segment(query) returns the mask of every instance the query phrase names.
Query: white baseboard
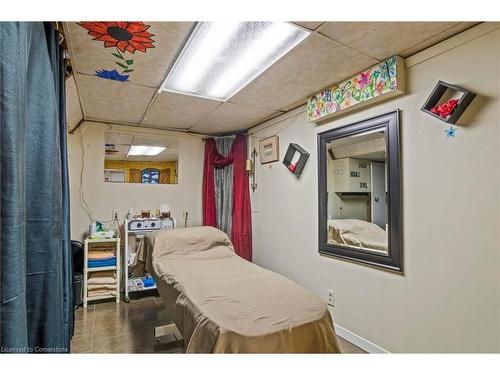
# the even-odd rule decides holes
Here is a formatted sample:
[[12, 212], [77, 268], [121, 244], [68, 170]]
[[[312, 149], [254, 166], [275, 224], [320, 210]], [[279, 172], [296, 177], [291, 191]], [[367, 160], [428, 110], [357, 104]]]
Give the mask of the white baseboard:
[[335, 328], [336, 334], [341, 337], [362, 349], [369, 353], [375, 354], [386, 353], [391, 353], [383, 348], [348, 330], [337, 324], [334, 324]]

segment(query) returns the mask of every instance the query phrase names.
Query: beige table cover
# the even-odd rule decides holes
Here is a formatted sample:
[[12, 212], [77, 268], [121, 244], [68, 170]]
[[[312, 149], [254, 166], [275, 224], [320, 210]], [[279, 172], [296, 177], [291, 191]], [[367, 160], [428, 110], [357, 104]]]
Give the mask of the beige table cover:
[[225, 233], [212, 227], [195, 227], [160, 231], [147, 235], [145, 241], [148, 257], [148, 268], [156, 280], [159, 292], [172, 318], [184, 336], [188, 353], [338, 353], [339, 349], [330, 315], [325, 303], [317, 296], [288, 279], [245, 260], [235, 254], [231, 242]]

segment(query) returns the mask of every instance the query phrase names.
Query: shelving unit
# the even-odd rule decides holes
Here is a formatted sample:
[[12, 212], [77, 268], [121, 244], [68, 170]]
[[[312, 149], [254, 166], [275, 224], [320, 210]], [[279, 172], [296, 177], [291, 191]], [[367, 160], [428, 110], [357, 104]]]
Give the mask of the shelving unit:
[[329, 179], [328, 191], [338, 193], [371, 193], [371, 176], [370, 161], [367, 160], [351, 158], [350, 157], [332, 160], [328, 162], [329, 174], [334, 177]]
[[[156, 283], [152, 286], [146, 287], [142, 285], [136, 287], [131, 285], [131, 280], [144, 279], [141, 277], [129, 278], [130, 254], [134, 252], [129, 249], [129, 236], [134, 236], [137, 238], [142, 238], [147, 233], [151, 232], [155, 232], [162, 229], [161, 227], [137, 229], [135, 230], [130, 229], [129, 220], [125, 220], [124, 228], [125, 230], [124, 248], [123, 263], [123, 293], [125, 302], [130, 302], [130, 293], [143, 292], [143, 291], [156, 289]], [[173, 226], [175, 229], [176, 225], [175, 219], [172, 219]]]
[[[86, 308], [89, 301], [93, 301], [98, 300], [114, 298], [118, 304], [120, 301], [120, 263], [120, 238], [104, 239], [93, 239], [87, 238], [84, 242], [84, 268], [83, 272], [84, 282], [83, 307]], [[90, 273], [102, 271], [111, 271], [111, 270], [116, 272], [116, 288], [115, 295], [111, 294], [95, 296], [88, 296], [88, 277]], [[88, 267], [88, 255], [89, 251], [92, 251], [92, 244], [115, 244], [116, 248], [116, 266], [96, 267]]]

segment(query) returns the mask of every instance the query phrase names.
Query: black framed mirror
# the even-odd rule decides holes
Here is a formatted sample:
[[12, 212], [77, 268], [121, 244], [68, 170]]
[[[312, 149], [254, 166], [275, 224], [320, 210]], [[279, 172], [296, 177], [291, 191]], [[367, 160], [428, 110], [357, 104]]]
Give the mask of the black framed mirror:
[[399, 111], [395, 111], [318, 134], [318, 176], [319, 250], [320, 254], [360, 263], [396, 272], [403, 273], [402, 250], [401, 203], [401, 180]]

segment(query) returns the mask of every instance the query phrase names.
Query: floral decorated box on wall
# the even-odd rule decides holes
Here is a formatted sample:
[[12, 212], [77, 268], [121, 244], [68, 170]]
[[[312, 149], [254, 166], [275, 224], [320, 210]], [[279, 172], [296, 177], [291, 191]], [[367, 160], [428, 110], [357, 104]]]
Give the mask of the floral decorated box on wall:
[[351, 78], [333, 86], [325, 89], [316, 95], [312, 96], [307, 103], [307, 119], [311, 122], [319, 122], [332, 117], [340, 113], [345, 113], [352, 110], [357, 109], [365, 105], [374, 103], [403, 93], [405, 88], [405, 74], [404, 59], [399, 56], [392, 56], [392, 57], [358, 74]]

